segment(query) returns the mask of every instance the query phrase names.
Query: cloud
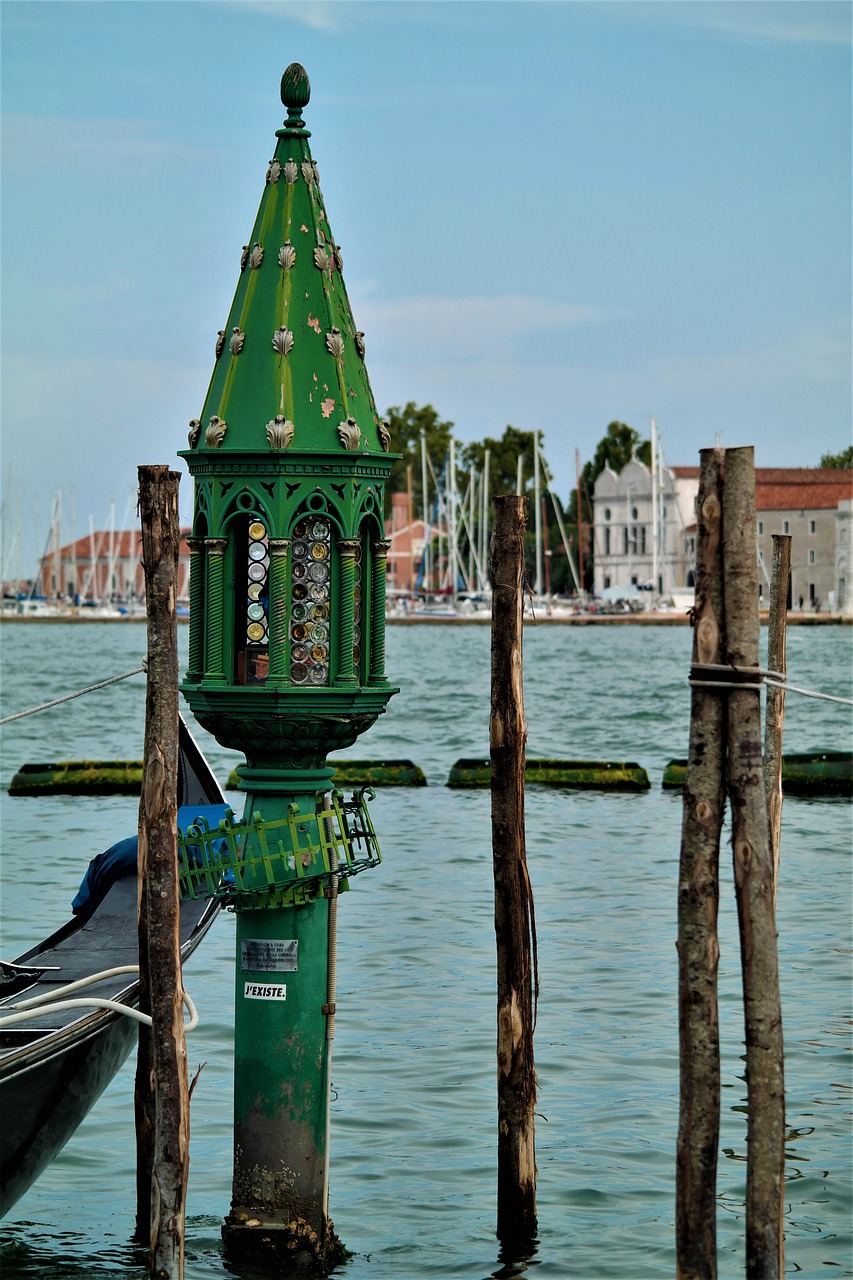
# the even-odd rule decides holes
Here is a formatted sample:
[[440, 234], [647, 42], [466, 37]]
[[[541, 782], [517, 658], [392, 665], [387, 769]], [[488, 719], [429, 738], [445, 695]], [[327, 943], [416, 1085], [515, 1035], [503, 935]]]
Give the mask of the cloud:
[[764, 43], [849, 45], [851, 36], [850, 11], [847, 5], [831, 3], [772, 3], [765, 0], [744, 3], [740, 0], [668, 0], [664, 3], [650, 2], [599, 6], [599, 10], [623, 20], [627, 14], [640, 21], [662, 20], [676, 25], [716, 32], [739, 42]]
[[233, 7], [278, 19], [288, 19], [319, 32], [329, 34], [339, 34], [351, 29], [358, 22], [375, 21], [380, 15], [377, 10], [385, 8], [365, 0], [228, 0]]
[[372, 344], [382, 349], [382, 359], [405, 357], [418, 349], [428, 361], [445, 360], [453, 363], [494, 358], [496, 351], [511, 354], [513, 345], [528, 336], [599, 324], [625, 314], [615, 308], [557, 301], [526, 295], [507, 294], [496, 296], [421, 296], [383, 302], [366, 299], [354, 302], [355, 314]]
[[60, 115], [9, 114], [3, 117], [3, 160], [5, 168], [20, 175], [39, 171], [86, 173], [90, 176], [114, 177], [153, 170], [172, 163], [200, 163], [207, 154], [196, 145], [190, 146], [176, 136], [158, 136], [154, 123], [143, 120], [122, 120], [90, 118], [69, 119]]
[[777, 393], [786, 387], [802, 389], [806, 387], [827, 388], [850, 384], [850, 346], [844, 337], [830, 331], [825, 333], [804, 333], [778, 348], [673, 357], [665, 356], [651, 360], [648, 365], [649, 376], [658, 382], [663, 394], [679, 393], [696, 398], [719, 394], [750, 396], [760, 392]]

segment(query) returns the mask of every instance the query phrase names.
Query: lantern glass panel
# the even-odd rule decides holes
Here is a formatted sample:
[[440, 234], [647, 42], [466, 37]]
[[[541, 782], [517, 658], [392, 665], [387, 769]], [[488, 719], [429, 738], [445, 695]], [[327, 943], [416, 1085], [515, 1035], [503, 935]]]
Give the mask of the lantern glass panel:
[[292, 582], [290, 616], [290, 681], [298, 685], [324, 686], [329, 684], [328, 624], [330, 591], [330, 524], [322, 518], [301, 519], [294, 528], [291, 546], [291, 578]]
[[264, 684], [267, 678], [269, 667], [269, 545], [268, 530], [264, 520], [248, 514], [235, 525], [234, 536], [236, 567], [235, 581], [238, 594], [235, 613], [235, 631], [236, 683], [246, 685]]

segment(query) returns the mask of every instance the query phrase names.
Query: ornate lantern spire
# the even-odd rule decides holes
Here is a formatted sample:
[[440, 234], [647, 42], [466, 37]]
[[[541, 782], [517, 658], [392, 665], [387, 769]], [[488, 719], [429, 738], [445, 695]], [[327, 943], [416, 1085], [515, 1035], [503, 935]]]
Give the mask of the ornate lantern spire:
[[240, 252], [240, 275], [230, 313], [216, 340], [216, 362], [200, 420], [190, 425], [191, 454], [216, 449], [227, 453], [272, 451], [386, 453], [389, 439], [378, 417], [365, 366], [363, 335], [356, 329], [342, 275], [342, 253], [332, 234], [320, 188], [318, 166], [312, 158], [301, 113], [311, 95], [304, 68], [294, 63], [282, 76], [281, 95], [289, 117], [277, 134], [277, 148], [266, 169], [264, 189], [252, 234]]

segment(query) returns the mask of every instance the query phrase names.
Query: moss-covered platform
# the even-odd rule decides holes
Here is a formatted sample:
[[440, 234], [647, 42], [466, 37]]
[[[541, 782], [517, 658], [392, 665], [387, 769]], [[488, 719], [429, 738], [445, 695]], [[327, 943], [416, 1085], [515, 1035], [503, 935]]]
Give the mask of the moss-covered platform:
[[[639, 792], [650, 790], [650, 783], [646, 770], [632, 762], [616, 762], [538, 758], [527, 758], [525, 769], [525, 784], [588, 790]], [[446, 786], [457, 789], [482, 789], [490, 786], [490, 758], [459, 758], [450, 771]]]
[[[783, 756], [782, 771], [782, 788], [784, 794], [806, 796], [853, 796], [853, 752], [840, 752], [815, 751], [804, 753], [791, 753]], [[681, 789], [686, 781], [687, 761], [683, 759], [670, 760], [664, 770], [662, 785], [664, 789]]]

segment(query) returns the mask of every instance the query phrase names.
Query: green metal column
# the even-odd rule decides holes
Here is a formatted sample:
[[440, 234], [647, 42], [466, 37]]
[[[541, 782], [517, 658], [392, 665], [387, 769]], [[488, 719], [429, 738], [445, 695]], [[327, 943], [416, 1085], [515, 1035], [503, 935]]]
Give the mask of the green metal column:
[[373, 543], [373, 565], [371, 598], [370, 667], [369, 682], [372, 684], [385, 682], [385, 625], [387, 557], [391, 541], [379, 540]]
[[193, 681], [200, 679], [204, 672], [204, 614], [203, 610], [204, 588], [203, 576], [204, 572], [204, 561], [203, 540], [191, 536], [187, 541], [190, 554], [189, 577], [189, 604], [190, 612], [189, 635], [189, 647], [187, 679]]
[[[308, 902], [237, 911], [236, 958], [234, 1098], [234, 1161], [232, 1207], [223, 1231], [227, 1252], [245, 1261], [257, 1260], [265, 1265], [276, 1259], [292, 1274], [324, 1272], [342, 1259], [341, 1247], [327, 1218], [326, 1158], [328, 1139], [327, 1009], [329, 961], [329, 901], [322, 887]], [[241, 786], [249, 788], [245, 818], [263, 809], [265, 822], [287, 819], [295, 808], [302, 815], [315, 814], [319, 786], [327, 786], [331, 770], [305, 771], [298, 778], [273, 780], [270, 771], [241, 768]], [[296, 822], [296, 845], [319, 842], [316, 817]], [[297, 851], [304, 873], [324, 869]]]
[[207, 538], [205, 542], [207, 556], [206, 571], [205, 613], [206, 631], [204, 648], [206, 656], [205, 680], [213, 682], [225, 681], [222, 626], [224, 602], [224, 559], [227, 543], [225, 538]]
[[269, 684], [287, 685], [288, 659], [288, 615], [287, 578], [289, 539], [270, 539], [269, 643]]
[[359, 541], [352, 539], [343, 539], [338, 541], [341, 586], [340, 597], [339, 628], [340, 628], [338, 678], [340, 683], [356, 683], [357, 679], [353, 661], [354, 627], [355, 558], [360, 546]]

